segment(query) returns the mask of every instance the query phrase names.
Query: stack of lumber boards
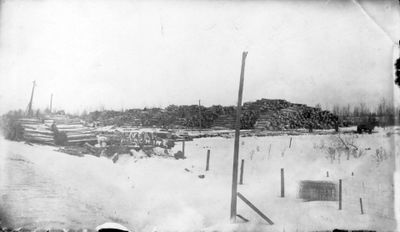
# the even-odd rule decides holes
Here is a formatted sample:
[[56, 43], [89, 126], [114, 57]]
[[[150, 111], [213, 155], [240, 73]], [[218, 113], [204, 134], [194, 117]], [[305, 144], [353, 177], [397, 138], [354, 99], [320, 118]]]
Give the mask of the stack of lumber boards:
[[51, 126], [44, 124], [40, 119], [34, 118], [22, 118], [18, 120], [18, 122], [21, 126], [23, 129], [23, 139], [27, 141], [34, 142], [49, 144], [53, 144], [55, 143], [54, 138], [54, 133], [51, 128]]

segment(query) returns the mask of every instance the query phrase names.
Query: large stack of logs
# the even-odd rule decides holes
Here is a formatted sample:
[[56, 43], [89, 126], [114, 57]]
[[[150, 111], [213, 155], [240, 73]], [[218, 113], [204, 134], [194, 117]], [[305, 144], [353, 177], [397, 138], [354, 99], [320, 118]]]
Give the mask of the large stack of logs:
[[47, 144], [53, 144], [55, 143], [54, 138], [54, 133], [49, 125], [45, 124], [43, 124], [41, 120], [34, 118], [22, 118], [18, 120], [18, 124], [17, 125], [22, 128], [22, 139], [31, 142], [35, 142]]
[[230, 115], [221, 115], [214, 121], [213, 126], [214, 127], [229, 128], [233, 128], [234, 126], [234, 117]]
[[321, 109], [301, 104], [296, 104], [283, 100], [274, 100], [262, 99], [255, 102], [249, 102], [244, 105], [244, 110], [252, 110], [258, 113], [258, 118], [254, 126], [257, 129], [279, 130], [303, 128], [324, 129], [330, 129], [335, 128], [335, 126], [338, 121], [338, 117], [328, 111], [321, 110]]
[[[168, 128], [182, 127], [193, 128], [226, 128], [233, 129], [236, 110], [235, 106], [222, 106], [218, 105], [209, 107], [195, 105], [185, 106], [180, 106], [172, 105], [164, 109], [157, 108], [128, 110], [123, 112], [110, 111], [98, 112], [93, 112], [89, 114], [89, 121], [98, 121], [105, 125], [115, 125], [119, 126], [123, 125], [151, 127], [154, 126]], [[259, 129], [278, 130], [302, 128], [325, 129], [329, 129], [334, 128], [337, 121], [337, 117], [328, 111], [324, 111], [318, 108], [310, 107], [303, 104], [296, 104], [280, 99], [263, 99], [252, 102], [244, 103], [240, 120], [241, 124], [241, 129]]]
[[85, 126], [79, 119], [72, 119], [65, 116], [61, 117], [57, 116], [49, 116], [45, 119], [33, 118], [20, 118], [14, 121], [14, 123], [9, 123], [8, 130], [12, 136], [8, 136], [8, 139], [15, 140], [24, 140], [30, 142], [32, 142], [55, 145], [67, 145], [82, 144], [86, 142], [93, 142], [97, 141], [97, 137], [93, 128]]
[[55, 143], [59, 145], [64, 145], [83, 144], [87, 142], [92, 142], [97, 141], [97, 138], [94, 129], [83, 125], [79, 119], [73, 119], [65, 117], [59, 116], [51, 116], [44, 120], [44, 124], [50, 126], [54, 133], [55, 137]]

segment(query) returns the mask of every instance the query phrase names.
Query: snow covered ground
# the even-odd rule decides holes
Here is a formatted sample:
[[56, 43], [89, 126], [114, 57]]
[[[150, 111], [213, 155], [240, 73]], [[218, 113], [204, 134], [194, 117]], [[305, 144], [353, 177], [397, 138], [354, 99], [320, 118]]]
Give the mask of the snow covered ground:
[[[251, 221], [246, 223], [229, 224], [233, 147], [233, 138], [202, 138], [186, 143], [185, 151], [187, 159], [179, 160], [155, 157], [136, 160], [128, 155], [122, 155], [115, 164], [110, 159], [91, 156], [77, 157], [57, 152], [53, 146], [32, 145], [0, 139], [0, 214], [3, 226], [34, 228], [93, 228], [105, 222], [114, 221], [137, 231], [301, 231], [330, 230], [335, 228], [350, 229], [372, 229], [380, 231], [396, 231], [393, 177], [395, 169], [395, 158], [400, 148], [395, 133], [400, 134], [399, 128], [378, 128], [378, 133], [358, 135], [352, 134], [342, 134], [339, 139], [337, 135], [318, 135], [251, 137], [241, 138], [240, 159], [245, 159], [244, 184], [237, 187], [239, 191], [273, 221], [274, 225], [270, 226], [238, 198], [238, 213]], [[338, 201], [325, 202], [319, 201], [305, 202], [298, 198], [299, 180], [327, 180], [338, 182], [339, 178], [343, 180], [343, 210], [338, 210]], [[280, 168], [285, 168], [285, 198], [280, 197]], [[210, 170], [205, 172], [206, 154], [209, 148], [211, 152]], [[342, 140], [353, 150], [358, 149], [347, 156]], [[359, 197], [363, 199], [365, 214], [360, 214]], [[181, 150], [181, 144], [177, 144], [173, 150]], [[290, 137], [292, 141], [289, 149]], [[205, 174], [205, 178], [198, 177]]]

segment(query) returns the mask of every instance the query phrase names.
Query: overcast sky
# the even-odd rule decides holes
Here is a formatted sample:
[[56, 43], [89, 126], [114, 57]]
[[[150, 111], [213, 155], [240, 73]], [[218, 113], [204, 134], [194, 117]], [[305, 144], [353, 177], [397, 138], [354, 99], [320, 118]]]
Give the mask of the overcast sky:
[[0, 39], [0, 114], [11, 109], [27, 108], [33, 79], [37, 82], [33, 105], [43, 109], [49, 105], [50, 95], [54, 94], [53, 107], [75, 113], [83, 110], [135, 108], [142, 107], [164, 107], [170, 104], [196, 104], [199, 99], [207, 106], [215, 104], [232, 105], [236, 103], [242, 51], [248, 51], [245, 75], [244, 102], [264, 98], [276, 98], [312, 105], [319, 103], [324, 107], [330, 107], [334, 104], [356, 104], [362, 101], [373, 106], [383, 97], [393, 101], [393, 95], [400, 97], [393, 84], [393, 57], [399, 55], [398, 44], [400, 24], [399, 10], [396, 1], [362, 1], [360, 6], [354, 1], [147, 1], [34, 0], [5, 1], [1, 4]]

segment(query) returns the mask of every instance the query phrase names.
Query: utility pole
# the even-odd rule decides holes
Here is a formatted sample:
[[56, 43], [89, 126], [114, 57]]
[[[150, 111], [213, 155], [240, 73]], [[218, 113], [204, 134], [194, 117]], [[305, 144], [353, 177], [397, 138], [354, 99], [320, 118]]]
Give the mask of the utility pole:
[[53, 94], [51, 94], [50, 104], [50, 108], [49, 109], [51, 115], [52, 112], [52, 106]]
[[240, 82], [238, 96], [235, 127], [235, 133], [234, 152], [233, 163], [232, 184], [231, 207], [230, 217], [231, 223], [235, 223], [236, 221], [237, 209], [237, 199], [238, 165], [239, 149], [240, 127], [240, 122], [241, 110], [242, 100], [243, 86], [244, 78], [245, 62], [247, 54], [247, 52], [243, 52], [242, 55], [242, 62], [240, 78]]
[[30, 101], [28, 105], [28, 113], [27, 111], [28, 116], [31, 116], [32, 114], [32, 106], [34, 91], [36, 84], [36, 83], [34, 80], [33, 83], [31, 94]]

